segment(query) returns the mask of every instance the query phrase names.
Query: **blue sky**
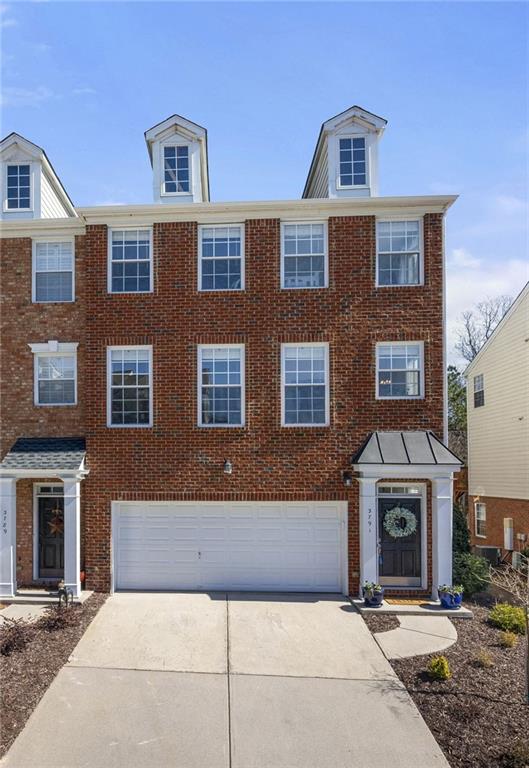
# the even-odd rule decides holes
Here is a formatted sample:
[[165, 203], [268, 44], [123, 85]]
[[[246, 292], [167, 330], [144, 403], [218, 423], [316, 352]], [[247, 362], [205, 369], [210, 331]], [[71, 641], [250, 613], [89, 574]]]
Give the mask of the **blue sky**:
[[151, 202], [151, 173], [142, 132], [175, 111], [208, 128], [212, 200], [283, 199], [300, 197], [321, 122], [355, 103], [388, 119], [380, 155], [380, 195], [458, 193], [462, 196], [447, 217], [448, 311], [450, 334], [460, 312], [488, 294], [517, 293], [528, 279], [527, 194], [528, 96], [527, 24], [529, 7], [524, 3], [399, 3], [263, 3], [17, 2], [2, 6], [2, 136], [14, 130], [44, 147], [76, 205]]

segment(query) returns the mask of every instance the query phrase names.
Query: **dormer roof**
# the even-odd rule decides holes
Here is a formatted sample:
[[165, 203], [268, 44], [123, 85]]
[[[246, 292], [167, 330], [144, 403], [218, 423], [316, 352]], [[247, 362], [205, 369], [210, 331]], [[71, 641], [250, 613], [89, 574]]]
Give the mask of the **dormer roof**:
[[203, 202], [210, 202], [209, 185], [207, 129], [177, 114], [174, 114], [144, 132], [151, 165], [154, 169], [155, 158], [153, 154], [153, 148], [156, 143], [164, 142], [174, 136], [190, 142], [197, 142], [199, 147], [200, 161], [200, 168]]
[[77, 217], [74, 205], [72, 201], [49, 160], [44, 149], [14, 131], [5, 137], [0, 142], [0, 160], [9, 162], [13, 157], [20, 161], [20, 155], [24, 155], [35, 161], [40, 162], [44, 172], [55, 193], [61, 202], [69, 217]]

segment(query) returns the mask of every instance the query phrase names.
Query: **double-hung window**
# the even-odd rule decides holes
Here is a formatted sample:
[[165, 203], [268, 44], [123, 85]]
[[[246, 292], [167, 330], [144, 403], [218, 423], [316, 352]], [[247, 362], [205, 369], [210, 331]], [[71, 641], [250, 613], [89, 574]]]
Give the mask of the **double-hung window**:
[[244, 345], [200, 345], [198, 349], [198, 425], [210, 427], [221, 426], [231, 427], [244, 425]]
[[310, 223], [290, 224], [284, 223], [282, 227], [282, 249], [281, 282], [282, 288], [318, 288], [327, 286], [327, 264], [326, 225], [322, 223]]
[[326, 426], [329, 422], [329, 355], [327, 343], [302, 344], [289, 344], [282, 344], [282, 426]]
[[367, 160], [366, 137], [346, 137], [344, 138], [339, 138], [339, 187], [366, 186], [367, 182]]
[[183, 193], [190, 193], [190, 166], [189, 145], [163, 146], [163, 194], [169, 195]]
[[421, 226], [419, 220], [410, 220], [394, 221], [377, 221], [377, 286], [389, 286], [416, 285], [421, 283]]
[[152, 288], [152, 229], [111, 229], [109, 233], [109, 263], [108, 288], [110, 293], [133, 293], [150, 292]]
[[7, 165], [6, 188], [6, 204], [5, 206], [7, 210], [29, 210], [31, 207], [31, 168], [30, 164], [10, 165]]
[[481, 537], [486, 537], [486, 504], [479, 502], [475, 502], [475, 526], [476, 536]]
[[147, 427], [152, 425], [152, 347], [148, 346], [138, 347], [109, 347], [107, 351], [108, 398], [107, 411], [107, 420], [108, 426], [117, 427]]
[[484, 374], [480, 374], [473, 377], [474, 408], [480, 407], [485, 405], [484, 397]]
[[418, 398], [423, 397], [424, 391], [423, 357], [423, 346], [422, 342], [405, 343], [401, 342], [389, 343], [384, 342], [377, 345], [376, 353], [377, 363], [377, 398]]
[[34, 357], [34, 405], [49, 406], [75, 405], [77, 401], [77, 353], [77, 343], [60, 343], [52, 341], [46, 343], [30, 344]]
[[49, 242], [33, 241], [33, 302], [74, 302], [74, 248], [73, 241], [65, 241]]
[[244, 231], [243, 224], [237, 225], [205, 226], [199, 227], [199, 290], [204, 291], [240, 290], [244, 288]]

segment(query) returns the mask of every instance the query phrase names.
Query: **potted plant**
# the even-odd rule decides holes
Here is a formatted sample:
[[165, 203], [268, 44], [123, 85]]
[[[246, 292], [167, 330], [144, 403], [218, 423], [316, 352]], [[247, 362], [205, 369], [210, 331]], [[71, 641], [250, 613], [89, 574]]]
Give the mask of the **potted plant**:
[[366, 607], [380, 607], [383, 601], [384, 591], [382, 586], [373, 582], [365, 581], [362, 587], [362, 591], [364, 599], [364, 603]]
[[463, 594], [463, 587], [460, 585], [441, 585], [439, 588], [439, 595], [442, 608], [452, 610], [458, 609], [461, 606]]

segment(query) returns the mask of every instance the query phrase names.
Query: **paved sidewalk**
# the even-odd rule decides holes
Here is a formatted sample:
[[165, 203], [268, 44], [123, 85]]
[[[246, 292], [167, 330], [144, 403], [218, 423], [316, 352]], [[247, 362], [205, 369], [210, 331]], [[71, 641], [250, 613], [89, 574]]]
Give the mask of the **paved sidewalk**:
[[399, 616], [400, 627], [386, 632], [375, 633], [375, 638], [387, 659], [398, 659], [429, 654], [442, 651], [454, 644], [457, 639], [457, 632], [455, 626], [448, 618], [441, 616], [415, 616]]

